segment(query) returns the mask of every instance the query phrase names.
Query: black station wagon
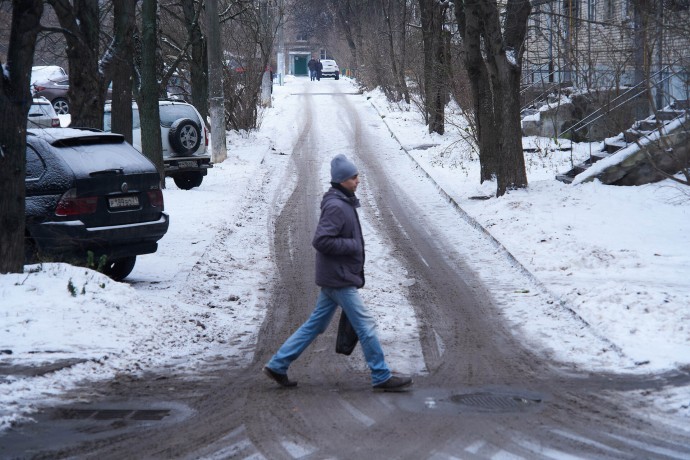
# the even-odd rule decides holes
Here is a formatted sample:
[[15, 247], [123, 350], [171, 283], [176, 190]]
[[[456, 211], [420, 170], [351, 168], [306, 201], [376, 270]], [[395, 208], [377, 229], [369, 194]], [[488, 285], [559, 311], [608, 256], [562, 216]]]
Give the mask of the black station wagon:
[[27, 129], [26, 172], [26, 263], [41, 261], [63, 261], [98, 268], [115, 280], [120, 280], [129, 275], [135, 264], [137, 255], [153, 253], [157, 250], [157, 243], [167, 231], [170, 217], [165, 213], [159, 174], [152, 162], [124, 141], [124, 136], [94, 130], [65, 128]]

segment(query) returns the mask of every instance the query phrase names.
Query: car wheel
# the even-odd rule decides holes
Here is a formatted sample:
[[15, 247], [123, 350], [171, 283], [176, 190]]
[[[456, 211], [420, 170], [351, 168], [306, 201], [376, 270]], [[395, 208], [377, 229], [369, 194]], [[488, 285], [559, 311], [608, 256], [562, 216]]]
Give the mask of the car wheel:
[[334, 77], [335, 80], [339, 80], [339, 75], [337, 72]]
[[59, 115], [64, 115], [69, 114], [69, 104], [66, 98], [57, 98], [52, 101], [53, 108], [54, 106], [55, 112]]
[[127, 277], [132, 271], [135, 265], [136, 261], [136, 256], [131, 256], [123, 258], [108, 261], [103, 269], [103, 273], [110, 277], [112, 279], [116, 281], [120, 281]]
[[177, 120], [171, 125], [168, 136], [171, 149], [178, 154], [189, 154], [197, 150], [201, 141], [201, 132], [200, 128], [193, 120], [186, 118], [182, 118]]
[[198, 172], [187, 172], [178, 174], [173, 177], [174, 182], [180, 189], [187, 190], [200, 186], [203, 180], [203, 175]]

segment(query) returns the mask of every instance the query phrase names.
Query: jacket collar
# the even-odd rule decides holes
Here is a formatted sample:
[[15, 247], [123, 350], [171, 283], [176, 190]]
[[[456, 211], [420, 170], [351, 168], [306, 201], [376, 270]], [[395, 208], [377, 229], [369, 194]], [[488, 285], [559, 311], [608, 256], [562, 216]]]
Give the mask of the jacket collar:
[[333, 190], [336, 195], [342, 200], [347, 202], [355, 208], [360, 207], [360, 202], [356, 195], [343, 187], [337, 183], [331, 183], [332, 187], [331, 190]]

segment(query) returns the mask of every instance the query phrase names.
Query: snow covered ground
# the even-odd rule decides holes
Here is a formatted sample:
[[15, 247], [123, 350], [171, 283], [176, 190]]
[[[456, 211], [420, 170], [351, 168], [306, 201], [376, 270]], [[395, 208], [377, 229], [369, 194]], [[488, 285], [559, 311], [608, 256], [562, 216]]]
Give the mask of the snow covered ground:
[[[126, 284], [114, 282], [94, 271], [62, 264], [27, 265], [23, 274], [0, 275], [0, 431], [80, 383], [161, 368], [189, 371], [212, 364], [218, 356], [248, 363], [265, 310], [274, 271], [270, 246], [271, 215], [280, 207], [288, 192], [291, 148], [297, 136], [298, 91], [309, 79], [290, 79], [274, 89], [274, 107], [264, 112], [260, 131], [228, 135], [229, 158], [212, 169], [200, 188], [182, 192], [169, 180], [163, 197], [172, 222], [156, 253], [140, 257]], [[364, 117], [382, 120], [403, 149], [387, 161], [405, 177], [424, 178], [431, 186], [420, 188], [420, 203], [445, 193], [448, 205], [435, 216], [460, 216], [486, 234], [498, 260], [523, 267], [505, 271], [503, 286], [522, 286], [495, 298], [519, 334], [550, 358], [585, 370], [645, 374], [690, 366], [690, 190], [668, 181], [640, 187], [617, 187], [591, 183], [572, 186], [555, 181], [553, 177], [589, 155], [590, 144], [575, 144], [570, 152], [546, 139], [526, 138], [529, 187], [495, 199], [495, 183], [479, 184], [478, 157], [461, 137], [463, 122], [455, 110], [449, 110], [450, 124], [446, 136], [429, 135], [414, 108], [388, 104], [378, 91], [355, 97], [371, 105]], [[382, 341], [393, 368], [406, 372], [424, 372], [413, 317], [394, 316], [387, 306], [405, 303], [404, 289], [415, 281], [406, 279], [404, 268], [389, 255], [385, 240], [376, 235], [362, 213], [367, 249], [368, 286], [362, 292], [377, 316]], [[663, 414], [686, 422], [690, 416], [690, 388], [679, 388], [653, 396]], [[66, 367], [35, 376], [32, 367], [61, 362]], [[437, 224], [447, 234], [453, 231], [441, 217]], [[458, 237], [456, 250], [462, 254], [462, 239]], [[349, 79], [340, 79], [340, 85], [354, 85]], [[397, 312], [412, 312], [412, 308], [396, 308]]]

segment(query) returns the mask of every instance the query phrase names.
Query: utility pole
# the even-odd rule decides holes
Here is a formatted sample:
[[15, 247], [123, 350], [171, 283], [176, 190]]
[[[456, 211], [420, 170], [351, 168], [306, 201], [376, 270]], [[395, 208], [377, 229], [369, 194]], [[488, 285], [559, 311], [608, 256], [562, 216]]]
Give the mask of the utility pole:
[[284, 32], [283, 28], [284, 20], [283, 13], [284, 15], [284, 7], [283, 0], [279, 0], [279, 10], [278, 15], [279, 19], [278, 30], [278, 39], [277, 62], [277, 68], [279, 85], [282, 86], [284, 83], [285, 65], [284, 48], [285, 50], [284, 36]]
[[273, 9], [268, 2], [264, 0], [260, 4], [259, 16], [260, 20], [260, 35], [263, 42], [262, 49], [267, 49], [267, 55], [268, 65], [264, 67], [262, 75], [261, 91], [260, 95], [261, 105], [264, 107], [270, 107], [272, 100], [272, 72], [270, 63], [270, 59], [275, 43], [273, 32], [275, 17], [272, 13]]
[[206, 0], [206, 23], [208, 32], [207, 49], [208, 54], [209, 90], [209, 112], [211, 120], [212, 163], [221, 163], [227, 158], [226, 135], [224, 113], [223, 68], [222, 64], [223, 58], [223, 53], [220, 38], [220, 30], [217, 0]]

